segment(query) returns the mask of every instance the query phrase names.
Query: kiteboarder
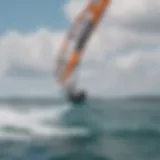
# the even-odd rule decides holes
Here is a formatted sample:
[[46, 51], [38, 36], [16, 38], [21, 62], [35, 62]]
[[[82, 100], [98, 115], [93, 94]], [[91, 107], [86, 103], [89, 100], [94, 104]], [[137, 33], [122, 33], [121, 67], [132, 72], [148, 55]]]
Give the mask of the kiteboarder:
[[75, 94], [69, 93], [68, 96], [68, 100], [72, 101], [70, 102], [78, 103], [82, 103], [86, 101], [86, 96], [85, 92], [81, 91], [80, 91]]
[[82, 103], [86, 101], [87, 96], [85, 91], [77, 89], [77, 85], [75, 79], [74, 82], [72, 78], [72, 81], [68, 82], [65, 86], [64, 89], [65, 87], [66, 95], [67, 99], [72, 102], [77, 103]]

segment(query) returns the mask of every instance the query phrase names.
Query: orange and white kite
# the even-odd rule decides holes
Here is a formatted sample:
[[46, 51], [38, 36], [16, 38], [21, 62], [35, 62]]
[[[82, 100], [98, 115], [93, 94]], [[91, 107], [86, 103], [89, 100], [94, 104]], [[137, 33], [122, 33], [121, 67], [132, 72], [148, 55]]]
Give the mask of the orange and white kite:
[[56, 63], [56, 76], [57, 82], [63, 86], [74, 71], [77, 67], [82, 57], [82, 53], [92, 33], [97, 25], [101, 19], [105, 10], [109, 6], [110, 0], [91, 0], [83, 10], [78, 16], [73, 23], [63, 42], [59, 54], [58, 52], [58, 57]]

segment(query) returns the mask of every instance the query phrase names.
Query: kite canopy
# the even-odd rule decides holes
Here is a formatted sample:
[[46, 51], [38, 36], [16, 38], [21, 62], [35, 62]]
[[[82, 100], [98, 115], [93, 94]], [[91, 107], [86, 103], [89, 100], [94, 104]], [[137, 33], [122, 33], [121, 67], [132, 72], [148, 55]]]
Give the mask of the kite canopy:
[[91, 0], [83, 10], [78, 16], [73, 23], [66, 36], [59, 51], [56, 63], [56, 71], [55, 75], [56, 75], [57, 82], [63, 86], [64, 86], [71, 77], [78, 66], [79, 63], [82, 56], [82, 53], [89, 38], [95, 28], [103, 15], [104, 11], [108, 7], [110, 0]]

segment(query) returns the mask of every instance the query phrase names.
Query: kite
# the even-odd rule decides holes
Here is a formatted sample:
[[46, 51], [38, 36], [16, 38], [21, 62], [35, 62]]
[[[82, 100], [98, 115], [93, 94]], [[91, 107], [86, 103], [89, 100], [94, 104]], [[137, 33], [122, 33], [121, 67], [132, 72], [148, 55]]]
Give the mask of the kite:
[[109, 6], [110, 0], [90, 0], [83, 10], [80, 13], [74, 21], [66, 35], [62, 44], [56, 60], [56, 69], [55, 74], [57, 82], [62, 86], [66, 86], [68, 79], [72, 78], [71, 77], [74, 73], [76, 69], [79, 65], [81, 59], [83, 55], [83, 52], [90, 37], [103, 16], [106, 9]]

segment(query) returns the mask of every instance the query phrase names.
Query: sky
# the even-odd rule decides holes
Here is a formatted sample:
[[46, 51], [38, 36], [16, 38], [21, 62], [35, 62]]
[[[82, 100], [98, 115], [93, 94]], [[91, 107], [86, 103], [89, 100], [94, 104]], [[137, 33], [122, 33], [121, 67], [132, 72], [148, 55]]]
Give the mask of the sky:
[[67, 23], [67, 22], [64, 15], [63, 8], [64, 3], [66, 3], [66, 0], [60, 0], [62, 1], [54, 0], [46, 0], [48, 1], [40, 0], [33, 0], [35, 1], [30, 0], [24, 1], [26, 0], [18, 0], [14, 1], [6, 0], [1, 0], [0, 5], [0, 12], [1, 12], [0, 16], [1, 22], [0, 29], [0, 33], [5, 33], [12, 30], [17, 30], [23, 32], [31, 32], [35, 31], [40, 28], [65, 28]]
[[[140, 94], [160, 94], [160, 21], [159, 17], [160, 11], [160, 0], [141, 0], [137, 1], [129, 0], [112, 0], [100, 24], [91, 38], [83, 56], [80, 69], [80, 81], [82, 86], [91, 92], [103, 95], [117, 95]], [[14, 1], [6, 0], [1, 0], [0, 3], [0, 85], [0, 96], [6, 95], [27, 94], [33, 95], [42, 94], [54, 94], [56, 85], [52, 74], [55, 62], [55, 58], [68, 27], [76, 16], [86, 4], [87, 0], [33, 0], [18, 0]]]

